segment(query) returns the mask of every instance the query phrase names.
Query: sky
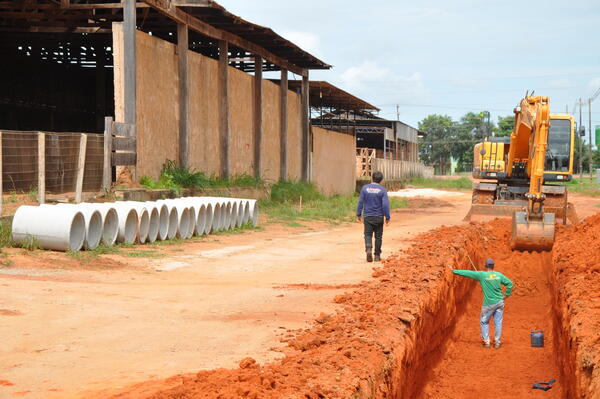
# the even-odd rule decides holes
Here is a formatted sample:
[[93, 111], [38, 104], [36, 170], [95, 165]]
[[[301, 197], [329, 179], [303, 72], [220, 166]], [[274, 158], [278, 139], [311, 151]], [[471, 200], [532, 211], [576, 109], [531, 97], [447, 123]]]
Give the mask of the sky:
[[[229, 11], [247, 20], [270, 28], [333, 67], [330, 71], [311, 71], [311, 79], [328, 81], [380, 108], [380, 116], [395, 119], [398, 104], [401, 120], [414, 126], [430, 113], [445, 114], [457, 119], [467, 112], [489, 110], [493, 120], [510, 114], [527, 90], [550, 97], [551, 112], [573, 112], [578, 98], [588, 99], [600, 86], [600, 0], [545, 1], [537, 2], [506, 0], [487, 1], [449, 0], [409, 1], [405, 0], [304, 0], [300, 2], [288, 0], [216, 0]], [[592, 104], [592, 124], [600, 126], [600, 96]], [[588, 126], [588, 106], [583, 106], [583, 120]]]

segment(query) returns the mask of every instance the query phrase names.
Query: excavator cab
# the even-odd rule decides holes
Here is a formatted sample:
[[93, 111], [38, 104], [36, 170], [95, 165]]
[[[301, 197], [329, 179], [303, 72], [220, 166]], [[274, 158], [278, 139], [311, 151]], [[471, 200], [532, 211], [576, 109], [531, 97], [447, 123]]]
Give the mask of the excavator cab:
[[512, 242], [513, 249], [542, 251], [551, 249], [554, 241], [555, 221], [560, 218], [565, 225], [568, 219], [576, 222], [577, 218], [574, 208], [567, 202], [567, 190], [564, 184], [572, 179], [574, 144], [574, 121], [572, 116], [567, 114], [549, 114], [548, 97], [526, 96], [515, 110], [515, 126], [510, 138], [491, 138], [475, 145], [473, 176], [477, 180], [473, 186], [472, 207], [464, 220], [472, 220], [479, 216], [512, 217], [513, 221]]

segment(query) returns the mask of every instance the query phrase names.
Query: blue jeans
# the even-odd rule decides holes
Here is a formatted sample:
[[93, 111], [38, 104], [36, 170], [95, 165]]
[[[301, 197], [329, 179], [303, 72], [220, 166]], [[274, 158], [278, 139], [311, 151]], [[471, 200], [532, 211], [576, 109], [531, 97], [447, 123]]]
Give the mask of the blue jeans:
[[495, 342], [500, 342], [501, 338], [504, 307], [504, 301], [502, 300], [492, 305], [482, 306], [480, 322], [481, 324], [481, 337], [485, 342], [489, 342], [490, 339], [489, 334], [489, 323], [492, 316], [494, 320], [494, 334]]

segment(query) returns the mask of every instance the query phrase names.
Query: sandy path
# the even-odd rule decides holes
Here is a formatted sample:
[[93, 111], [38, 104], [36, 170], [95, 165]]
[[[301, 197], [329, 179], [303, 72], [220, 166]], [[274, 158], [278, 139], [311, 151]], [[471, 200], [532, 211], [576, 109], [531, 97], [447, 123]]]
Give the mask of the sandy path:
[[[67, 397], [80, 391], [122, 387], [135, 382], [216, 367], [235, 367], [242, 357], [251, 356], [261, 363], [278, 357], [279, 337], [288, 330], [304, 327], [320, 313], [333, 311], [332, 297], [348, 285], [370, 278], [372, 265], [364, 263], [360, 225], [345, 225], [324, 231], [270, 234], [268, 226], [266, 231], [220, 237], [218, 242], [186, 244], [183, 251], [167, 258], [127, 260], [130, 267], [109, 272], [19, 268], [18, 263], [0, 272], [0, 283], [3, 289], [0, 307], [12, 313], [1, 316], [0, 335], [2, 342], [0, 372], [0, 396], [21, 392], [25, 398]], [[460, 223], [468, 208], [470, 195], [448, 199], [455, 207], [417, 209], [397, 212], [384, 237], [384, 251], [388, 254], [411, 245], [410, 237], [440, 225]], [[293, 284], [312, 284], [308, 288]]]

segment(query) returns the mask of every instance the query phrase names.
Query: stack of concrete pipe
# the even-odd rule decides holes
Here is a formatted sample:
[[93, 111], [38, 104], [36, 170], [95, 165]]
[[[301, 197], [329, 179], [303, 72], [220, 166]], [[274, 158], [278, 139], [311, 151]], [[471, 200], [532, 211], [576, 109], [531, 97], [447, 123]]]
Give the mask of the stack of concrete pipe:
[[184, 239], [240, 227], [250, 223], [254, 226], [258, 225], [258, 205], [256, 200], [219, 197], [185, 197], [181, 198], [144, 202], [130, 201], [120, 201], [109, 203], [91, 203], [26, 206], [19, 207], [13, 219], [12, 236], [14, 242], [24, 246], [37, 246], [41, 248], [62, 251], [94, 250], [98, 245], [111, 246], [116, 243], [139, 244], [176, 238]]

